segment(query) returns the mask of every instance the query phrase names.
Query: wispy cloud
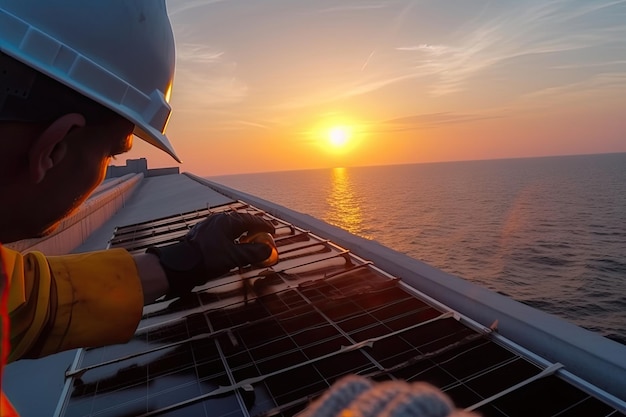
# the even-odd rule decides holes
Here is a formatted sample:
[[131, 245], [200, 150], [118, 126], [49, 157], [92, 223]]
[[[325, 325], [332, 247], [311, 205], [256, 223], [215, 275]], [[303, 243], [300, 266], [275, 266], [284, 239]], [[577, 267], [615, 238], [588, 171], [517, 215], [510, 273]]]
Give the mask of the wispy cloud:
[[578, 102], [582, 102], [594, 99], [599, 100], [601, 95], [606, 96], [622, 97], [626, 96], [626, 71], [624, 72], [610, 72], [600, 73], [582, 81], [568, 83], [556, 86], [548, 87], [520, 96], [516, 104], [526, 107], [532, 105], [543, 108], [565, 103]]
[[237, 103], [243, 100], [248, 95], [248, 85], [236, 77], [235, 71], [237, 66], [235, 62], [228, 60], [224, 52], [213, 49], [205, 45], [190, 43], [178, 43], [177, 48], [177, 58], [178, 62], [175, 82], [176, 96], [180, 103], [180, 107], [189, 110], [205, 111], [209, 107]]
[[184, 1], [178, 0], [176, 1], [171, 1], [167, 3], [168, 7], [168, 14], [170, 17], [174, 17], [179, 14], [193, 9], [227, 1], [230, 0], [188, 0]]
[[431, 128], [453, 124], [467, 123], [480, 120], [499, 118], [500, 116], [484, 114], [467, 114], [447, 112], [420, 114], [405, 117], [390, 119], [382, 122], [380, 125], [384, 131], [398, 131], [417, 130]]
[[[196, 72], [181, 71], [177, 76], [175, 83], [177, 105], [177, 109], [194, 112], [206, 112], [208, 108], [213, 108], [225, 105], [229, 105], [241, 102], [248, 94], [248, 86], [237, 79], [224, 77], [204, 76]], [[202, 90], [197, 88], [202, 85]]]
[[[414, 54], [414, 75], [419, 76], [436, 76], [437, 82], [431, 85], [430, 92], [434, 95], [444, 95], [468, 88], [472, 78], [495, 68], [515, 58], [546, 54], [556, 54], [571, 51], [578, 51], [618, 42], [624, 48], [626, 36], [626, 25], [618, 24], [607, 27], [601, 19], [596, 19], [591, 15], [602, 10], [613, 8], [624, 14], [623, 6], [626, 1], [597, 1], [592, 3], [569, 0], [548, 2], [520, 2], [516, 8], [489, 18], [472, 29], [466, 29], [448, 44], [436, 44], [420, 43], [413, 46], [399, 46], [397, 50]], [[588, 19], [583, 31], [572, 23], [583, 18]], [[581, 66], [586, 64], [581, 56]]]
[[[340, 100], [371, 93], [395, 84], [410, 82], [423, 93], [438, 97], [472, 89], [476, 80], [496, 75], [502, 81], [514, 79], [519, 84], [549, 69], [555, 69], [559, 57], [567, 55], [569, 59], [560, 70], [572, 72], [593, 66], [598, 70], [585, 76], [593, 77], [606, 71], [615, 71], [607, 61], [605, 71], [603, 62], [589, 63], [586, 51], [610, 46], [626, 54], [626, 25], [622, 24], [626, 16], [626, 0], [583, 2], [576, 0], [559, 0], [547, 2], [541, 0], [509, 3], [509, 7], [492, 10], [485, 8], [476, 19], [467, 21], [454, 32], [446, 36], [429, 40], [417, 38], [415, 43], [404, 43], [396, 46], [390, 51], [380, 47], [374, 48], [359, 67], [361, 74], [345, 80], [340, 84], [305, 97], [301, 97], [282, 104], [280, 108], [295, 108]], [[397, 20], [419, 21], [421, 11], [419, 5], [401, 10]], [[620, 16], [624, 18], [607, 21], [606, 15]], [[553, 87], [570, 81], [555, 79]], [[389, 62], [386, 68], [373, 65], [385, 61]], [[611, 62], [615, 61], [615, 57], [604, 58]], [[518, 64], [527, 65], [523, 70]]]
[[451, 52], [451, 48], [447, 46], [441, 45], [421, 44], [416, 46], [405, 46], [397, 47], [396, 50], [401, 51], [414, 51], [423, 52], [437, 56], [446, 54]]
[[[287, 2], [283, 5], [290, 20], [303, 16], [362, 11], [363, 19], [351, 19], [350, 24], [377, 24], [377, 37], [359, 43], [363, 53], [352, 62], [327, 75], [323, 89], [294, 84], [296, 80], [276, 85], [276, 95], [263, 102], [265, 110], [290, 110], [349, 99], [387, 89], [395, 85], [407, 85], [407, 91], [444, 99], [454, 98], [453, 94], [474, 89], [492, 79], [490, 95], [509, 94], [506, 101], [513, 102], [525, 93], [524, 100], [534, 95], [563, 94], [574, 88], [604, 88], [601, 79], [620, 80], [613, 75], [622, 72], [626, 50], [626, 0], [534, 0], [487, 3], [479, 12], [468, 10], [466, 19], [460, 18], [450, 31], [422, 31], [415, 29], [423, 19], [428, 18], [421, 2], [411, 0], [332, 3], [321, 0], [317, 3], [305, 5]], [[178, 58], [176, 95], [184, 94], [201, 100], [202, 105], [230, 104], [246, 100], [250, 91], [258, 91], [253, 83], [263, 79], [263, 71], [271, 70], [271, 57], [279, 52], [271, 50], [255, 50], [255, 54], [269, 57], [256, 71], [237, 71], [237, 64], [229, 53], [228, 42], [220, 41], [225, 50], [218, 50], [200, 43], [177, 43]], [[176, 0], [169, 3], [170, 14], [177, 15], [199, 8], [232, 0]], [[515, 91], [507, 86], [498, 92], [497, 83], [510, 81], [522, 87]], [[569, 76], [544, 78], [547, 71], [560, 72]], [[202, 41], [200, 36], [185, 33], [177, 39], [187, 38]], [[276, 12], [279, 3], [268, 2], [268, 9]], [[449, 15], [443, 2], [439, 6], [443, 15]], [[354, 46], [347, 43], [337, 45], [337, 50]], [[297, 47], [296, 33], [293, 42], [280, 44]], [[178, 28], [184, 31], [184, 20], [181, 16]], [[326, 16], [317, 16], [320, 22], [326, 22]], [[614, 55], [601, 52], [613, 48]], [[241, 6], [232, 1], [232, 10]], [[257, 21], [247, 22], [253, 29]], [[276, 71], [268, 80], [273, 83]], [[247, 74], [247, 79], [238, 78], [242, 74]], [[287, 94], [286, 89], [300, 94]], [[264, 47], [273, 43], [263, 42]]]
[[351, 98], [369, 93], [399, 82], [415, 78], [415, 74], [400, 74], [396, 76], [378, 77], [369, 77], [366, 82], [360, 81], [344, 85], [329, 86], [323, 90], [316, 91], [307, 95], [299, 96], [289, 100], [284, 100], [280, 103], [270, 107], [276, 111], [292, 110], [324, 104]]
[[236, 123], [242, 126], [247, 127], [253, 127], [266, 130], [270, 128], [267, 124], [245, 120], [237, 120]]
[[177, 47], [176, 53], [178, 61], [184, 63], [200, 64], [205, 65], [218, 64], [223, 60], [224, 52], [215, 50], [208, 46], [203, 44], [185, 43], [180, 43]]
[[364, 71], [373, 57], [375, 53], [375, 51], [372, 51], [367, 58], [361, 68], [361, 71]]
[[332, 13], [349, 11], [351, 12], [355, 11], [370, 10], [380, 9], [389, 7], [389, 4], [385, 2], [381, 2], [366, 4], [356, 2], [352, 4], [346, 4], [338, 6], [333, 6], [326, 8], [317, 9], [316, 13]]
[[561, 69], [565, 70], [570, 69], [593, 68], [610, 67], [624, 66], [624, 73], [626, 73], [626, 60], [609, 60], [601, 62], [592, 62], [572, 64], [562, 65], [554, 65], [549, 68], [556, 69]]

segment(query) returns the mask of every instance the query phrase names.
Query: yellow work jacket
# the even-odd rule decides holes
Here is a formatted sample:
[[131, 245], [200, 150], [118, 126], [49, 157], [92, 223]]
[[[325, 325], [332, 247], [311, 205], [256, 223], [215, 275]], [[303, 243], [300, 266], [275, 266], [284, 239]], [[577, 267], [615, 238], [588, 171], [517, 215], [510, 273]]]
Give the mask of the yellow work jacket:
[[[0, 277], [4, 283], [4, 289], [0, 303], [3, 318], [2, 325], [1, 365], [23, 358], [37, 358], [70, 349], [124, 343], [132, 337], [141, 317], [143, 305], [143, 294], [141, 284], [133, 258], [126, 250], [118, 249], [74, 255], [45, 257], [41, 252], [31, 252], [24, 255], [0, 246]], [[0, 402], [0, 417], [16, 415], [3, 393]], [[10, 349], [7, 345], [7, 333], [9, 337]]]

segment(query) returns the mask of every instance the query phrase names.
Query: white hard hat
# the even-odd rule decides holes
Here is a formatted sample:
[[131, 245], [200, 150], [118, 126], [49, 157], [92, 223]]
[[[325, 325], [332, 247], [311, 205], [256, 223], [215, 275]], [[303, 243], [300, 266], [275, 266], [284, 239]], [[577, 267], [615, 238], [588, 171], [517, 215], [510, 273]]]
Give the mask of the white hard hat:
[[164, 132], [171, 112], [169, 101], [174, 73], [175, 56], [173, 35], [164, 0], [0, 0], [0, 51], [52, 78], [112, 110], [135, 124], [134, 134], [180, 161]]

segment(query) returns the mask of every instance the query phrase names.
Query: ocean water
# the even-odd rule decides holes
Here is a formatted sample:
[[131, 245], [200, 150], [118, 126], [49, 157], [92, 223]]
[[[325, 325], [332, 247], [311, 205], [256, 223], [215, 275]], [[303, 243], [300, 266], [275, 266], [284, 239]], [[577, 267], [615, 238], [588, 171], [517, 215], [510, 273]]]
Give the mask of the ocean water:
[[310, 170], [210, 177], [214, 181], [308, 214], [361, 236], [378, 242], [450, 273], [471, 281], [626, 344], [626, 153], [612, 154], [495, 160]]

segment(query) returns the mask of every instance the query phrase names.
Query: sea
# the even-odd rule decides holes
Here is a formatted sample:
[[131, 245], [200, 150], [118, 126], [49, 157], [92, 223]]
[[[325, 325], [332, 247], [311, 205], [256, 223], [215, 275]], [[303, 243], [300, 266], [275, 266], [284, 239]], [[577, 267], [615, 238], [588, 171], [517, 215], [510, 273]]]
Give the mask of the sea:
[[564, 156], [362, 167], [353, 167], [275, 172], [207, 177], [211, 180], [310, 215], [360, 236], [372, 240], [450, 273], [562, 318], [626, 345], [626, 153], [609, 154]]

